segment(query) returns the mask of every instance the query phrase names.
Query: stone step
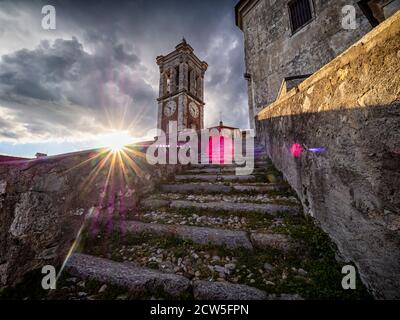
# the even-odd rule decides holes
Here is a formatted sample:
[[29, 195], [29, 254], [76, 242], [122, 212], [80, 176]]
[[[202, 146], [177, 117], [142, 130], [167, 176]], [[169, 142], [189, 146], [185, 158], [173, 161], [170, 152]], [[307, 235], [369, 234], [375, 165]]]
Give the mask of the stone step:
[[274, 216], [280, 213], [286, 212], [292, 214], [299, 214], [300, 211], [298, 207], [282, 205], [272, 204], [261, 204], [241, 202], [239, 203], [221, 201], [209, 202], [204, 202], [202, 203], [194, 201], [174, 200], [169, 203], [169, 207], [172, 208], [178, 209], [182, 208], [187, 209], [194, 209], [222, 211], [237, 212], [253, 212], [262, 213]]
[[231, 249], [243, 248], [249, 250], [253, 250], [253, 248], [262, 249], [272, 248], [286, 253], [291, 252], [302, 246], [294, 243], [290, 236], [284, 234], [268, 232], [252, 232], [248, 235], [246, 231], [196, 226], [185, 225], [141, 222], [140, 220], [126, 220], [124, 221], [115, 221], [113, 228], [118, 232], [122, 231], [132, 236], [136, 236], [140, 237], [144, 234], [149, 234], [153, 236], [172, 237], [182, 240], [187, 240], [200, 245], [213, 245], [222, 246]]
[[229, 193], [233, 191], [233, 186], [227, 186], [222, 184], [200, 183], [183, 183], [181, 184], [168, 184], [160, 185], [160, 190], [163, 192], [186, 193]]
[[256, 203], [243, 201], [239, 202], [231, 202], [223, 200], [215, 200], [200, 202], [196, 199], [190, 200], [173, 200], [160, 197], [153, 197], [141, 201], [142, 208], [152, 210], [163, 208], [188, 209], [195, 209], [220, 211], [241, 212], [254, 212], [267, 214], [275, 216], [279, 213], [288, 212], [286, 213], [297, 214], [300, 210], [299, 205], [296, 204], [292, 205], [286, 205], [266, 203]]
[[239, 192], [245, 192], [260, 193], [264, 193], [272, 191], [280, 191], [287, 190], [288, 188], [289, 187], [283, 184], [273, 184], [271, 183], [269, 184], [266, 183], [262, 185], [233, 185], [232, 187], [234, 191]]
[[114, 226], [132, 235], [137, 235], [139, 236], [146, 233], [148, 234], [160, 236], [171, 236], [183, 240], [188, 240], [201, 245], [206, 245], [210, 244], [220, 246], [225, 246], [230, 249], [241, 248], [252, 250], [253, 247], [246, 232], [242, 231], [235, 231], [224, 229], [202, 227], [179, 225], [168, 225], [153, 223], [145, 223], [137, 221], [121, 221]]
[[148, 203], [150, 204], [153, 199], [157, 200], [161, 199], [170, 201], [175, 200], [184, 200], [202, 202], [222, 201], [232, 203], [258, 203], [265, 204], [269, 203], [280, 204], [285, 204], [297, 206], [301, 204], [300, 203], [295, 196], [290, 196], [272, 195], [266, 194], [257, 194], [253, 195], [245, 194], [242, 195], [238, 194], [227, 194], [223, 193], [211, 194], [196, 194], [198, 195], [179, 193], [159, 193], [152, 196], [143, 200], [144, 203]]
[[302, 248], [299, 244], [295, 244], [290, 237], [284, 234], [272, 233], [267, 233], [251, 232], [250, 237], [251, 241], [254, 247], [260, 249], [273, 248], [281, 251], [285, 253], [292, 252], [298, 248]]
[[[192, 216], [182, 215], [180, 212], [152, 211], [132, 216], [131, 220], [143, 223], [150, 224], [149, 229], [145, 229], [147, 233], [156, 235], [160, 227], [152, 227], [156, 224], [170, 226], [174, 231], [170, 236], [179, 237], [176, 232], [180, 232], [181, 228], [177, 228], [177, 226], [196, 227], [228, 230], [237, 231], [244, 231], [248, 232], [250, 241], [254, 248], [261, 249], [273, 248], [285, 252], [291, 252], [302, 247], [291, 240], [290, 236], [283, 234], [271, 232], [268, 228], [255, 231], [252, 222], [243, 217], [233, 216], [218, 216], [208, 215], [204, 212]], [[273, 224], [282, 225], [282, 218], [273, 219]], [[144, 228], [141, 224], [140, 228]], [[240, 222], [240, 227], [237, 226]], [[163, 232], [161, 235], [164, 236]]]
[[200, 280], [193, 283], [193, 295], [196, 300], [264, 300], [268, 298], [267, 293], [263, 291], [246, 285], [238, 284], [234, 284], [227, 282], [218, 282], [202, 281]]
[[[185, 174], [222, 174], [235, 173], [236, 169], [236, 167], [233, 167], [229, 168], [212, 168], [192, 169], [186, 170], [182, 173]], [[255, 173], [264, 172], [264, 168], [254, 168], [253, 173]]]
[[167, 294], [172, 297], [177, 298], [190, 291], [190, 283], [188, 279], [182, 276], [162, 272], [137, 266], [127, 263], [119, 263], [106, 259], [88, 255], [74, 253], [69, 258], [66, 265], [65, 270], [72, 275], [88, 280], [89, 279], [126, 288], [132, 292], [139, 295], [147, 295], [145, 294], [155, 295], [160, 294], [160, 291]]
[[291, 252], [301, 247], [301, 245], [294, 243], [291, 237], [284, 234], [268, 232], [257, 232], [253, 231], [248, 234], [244, 231], [210, 227], [197, 226], [174, 224], [157, 223], [153, 222], [149, 223], [142, 222], [140, 220], [118, 221], [114, 227], [135, 236], [140, 236], [144, 234], [150, 234], [154, 236], [169, 236], [183, 240], [189, 240], [197, 244], [203, 245], [214, 244], [212, 245], [224, 246], [231, 249], [242, 248], [250, 250], [254, 248], [265, 250], [264, 249], [272, 248], [286, 253]]
[[178, 299], [182, 297], [187, 297], [191, 296], [196, 300], [302, 300], [302, 297], [296, 294], [268, 294], [264, 291], [247, 285], [227, 282], [217, 282], [213, 281], [197, 280], [192, 283], [185, 277], [171, 273], [167, 273], [147, 268], [137, 266], [131, 263], [123, 263], [117, 262], [107, 259], [84, 254], [75, 253], [70, 256], [66, 265], [65, 271], [71, 275], [84, 280], [93, 280], [101, 283], [128, 289], [129, 293], [139, 297], [153, 296], [157, 297], [167, 295], [172, 298]]
[[213, 175], [209, 174], [211, 175], [176, 175], [175, 178], [176, 181], [207, 181], [211, 182], [222, 181], [243, 181], [247, 182], [256, 180], [256, 177], [252, 175], [241, 175], [243, 176], [235, 175]]
[[182, 173], [187, 174], [218, 174], [224, 172], [235, 172], [235, 167], [230, 167], [232, 168], [211, 168], [193, 169], [186, 170]]
[[[221, 162], [225, 162], [226, 165], [232, 164], [235, 165], [244, 165], [242, 164], [237, 163], [237, 161], [233, 158], [230, 162], [228, 159], [224, 158], [219, 158], [216, 156], [211, 159], [207, 157], [203, 157], [199, 158], [199, 165], [203, 164], [204, 165], [223, 165], [225, 164]], [[260, 163], [264, 164], [267, 163], [271, 163], [269, 158], [266, 156], [254, 155], [253, 159], [252, 157], [254, 163]], [[230, 163], [227, 162], [229, 161]]]
[[[238, 164], [233, 161], [234, 162], [230, 164], [210, 163], [206, 163], [192, 164], [188, 167], [191, 168], [196, 169], [213, 168], [229, 168], [244, 167], [244, 165], [242, 164]], [[260, 168], [271, 166], [271, 162], [267, 159], [255, 159], [254, 162], [254, 167], [262, 167]]]
[[197, 164], [191, 164], [188, 168], [198, 169], [211, 168], [236, 168], [238, 165], [234, 163], [230, 164], [224, 164], [210, 163], [204, 164], [201, 163]]
[[284, 185], [274, 184], [250, 185], [244, 185], [246, 184], [238, 185], [231, 185], [204, 183], [183, 183], [181, 184], [165, 184], [160, 186], [160, 191], [164, 192], [179, 193], [222, 193], [241, 192], [245, 192], [264, 193], [273, 191], [286, 190], [288, 187]]

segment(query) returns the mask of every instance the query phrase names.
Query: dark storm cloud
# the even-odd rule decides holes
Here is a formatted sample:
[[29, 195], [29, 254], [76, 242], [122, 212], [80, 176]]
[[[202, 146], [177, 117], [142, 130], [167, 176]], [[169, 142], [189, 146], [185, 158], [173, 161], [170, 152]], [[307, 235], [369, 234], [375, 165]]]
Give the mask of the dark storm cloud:
[[[158, 93], [158, 68], [155, 63], [155, 57], [173, 50], [175, 46], [184, 36], [194, 48], [197, 55], [209, 63], [209, 69], [206, 74], [205, 100], [207, 104], [206, 119], [210, 125], [218, 122], [220, 110], [226, 123], [243, 127], [247, 126], [245, 83], [243, 79], [243, 59], [242, 36], [234, 24], [233, 14], [234, 0], [204, 1], [52, 1], [57, 11], [57, 31], [63, 34], [63, 38], [46, 40], [46, 33], [37, 35], [42, 41], [34, 47], [20, 49], [2, 56], [0, 60], [0, 109], [0, 115], [9, 112], [7, 123], [14, 122], [16, 131], [7, 138], [20, 136], [55, 137], [71, 137], [87, 133], [95, 134], [106, 128], [131, 126], [132, 133], [137, 136], [143, 135], [155, 125], [157, 105], [155, 100]], [[30, 16], [40, 11], [43, 2], [13, 1], [8, 4], [15, 10], [26, 11]], [[0, 138], [7, 135], [0, 132]]]
[[[57, 39], [54, 43], [43, 42], [33, 50], [23, 49], [8, 55], [3, 56], [0, 65], [0, 100], [4, 106], [12, 108], [12, 112], [17, 112], [16, 118], [21, 122], [25, 123], [26, 133], [36, 134], [48, 132], [54, 128], [53, 134], [65, 134], [73, 136], [75, 131], [91, 133], [95, 133], [103, 127], [120, 125], [120, 120], [126, 112], [128, 119], [133, 117], [134, 112], [140, 111], [132, 104], [136, 101], [138, 106], [143, 106], [153, 101], [154, 93], [151, 87], [138, 78], [134, 79], [129, 76], [131, 72], [135, 72], [135, 65], [140, 65], [139, 59], [133, 54], [127, 53], [122, 45], [111, 48], [113, 55], [107, 56], [86, 53], [77, 38], [70, 40]], [[100, 125], [88, 126], [87, 121], [92, 118]], [[125, 121], [123, 125], [129, 125]]]

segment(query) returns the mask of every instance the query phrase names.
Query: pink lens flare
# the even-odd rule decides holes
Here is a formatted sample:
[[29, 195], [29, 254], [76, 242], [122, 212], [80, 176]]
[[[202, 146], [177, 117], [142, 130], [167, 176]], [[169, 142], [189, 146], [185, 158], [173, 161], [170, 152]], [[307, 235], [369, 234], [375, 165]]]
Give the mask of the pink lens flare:
[[300, 157], [303, 150], [302, 151], [302, 146], [300, 144], [296, 143], [291, 146], [291, 152], [292, 154], [295, 158], [299, 158]]

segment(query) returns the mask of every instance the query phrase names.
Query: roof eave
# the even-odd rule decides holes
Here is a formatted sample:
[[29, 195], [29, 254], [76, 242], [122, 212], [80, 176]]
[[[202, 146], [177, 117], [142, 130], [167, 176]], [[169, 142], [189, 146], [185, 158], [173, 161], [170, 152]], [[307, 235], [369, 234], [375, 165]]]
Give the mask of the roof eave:
[[243, 32], [243, 21], [242, 16], [243, 10], [247, 9], [250, 6], [257, 2], [259, 0], [240, 0], [235, 6], [235, 23]]

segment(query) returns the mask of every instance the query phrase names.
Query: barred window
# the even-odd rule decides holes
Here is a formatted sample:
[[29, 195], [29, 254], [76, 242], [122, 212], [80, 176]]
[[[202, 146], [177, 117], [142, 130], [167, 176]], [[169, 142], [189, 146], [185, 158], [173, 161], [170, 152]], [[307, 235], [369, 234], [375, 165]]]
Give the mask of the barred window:
[[300, 29], [302, 27], [309, 22], [312, 18], [312, 8], [310, 2], [310, 0], [293, 0], [288, 3], [289, 9], [291, 22], [292, 30], [293, 33]]

